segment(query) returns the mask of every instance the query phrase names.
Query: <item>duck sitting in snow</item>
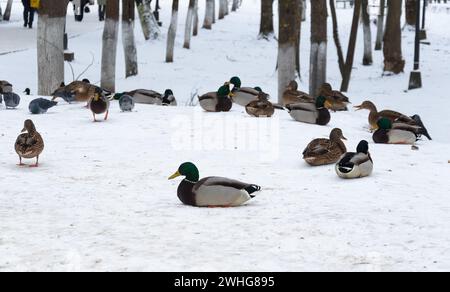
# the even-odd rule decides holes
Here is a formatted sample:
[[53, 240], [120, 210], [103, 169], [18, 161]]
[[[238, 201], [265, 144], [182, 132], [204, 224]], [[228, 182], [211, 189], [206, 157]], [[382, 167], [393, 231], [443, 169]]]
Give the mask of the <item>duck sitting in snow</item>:
[[173, 92], [171, 89], [166, 89], [163, 95], [158, 92], [153, 90], [141, 89], [131, 91], [122, 93], [123, 94], [116, 94], [114, 99], [119, 99], [123, 95], [127, 95], [133, 98], [134, 102], [138, 104], [148, 104], [168, 106], [176, 106], [177, 102]]
[[134, 109], [135, 105], [134, 99], [131, 96], [127, 95], [122, 95], [119, 100], [119, 104], [120, 108], [123, 112], [130, 112]]
[[314, 103], [315, 99], [311, 96], [304, 92], [298, 90], [298, 83], [295, 81], [291, 81], [284, 92], [283, 93], [283, 106], [287, 106], [291, 104], [304, 103]]
[[18, 137], [15, 143], [15, 150], [19, 157], [20, 161], [19, 166], [23, 166], [22, 160], [23, 158], [27, 159], [31, 159], [36, 158], [36, 163], [29, 167], [38, 167], [39, 163], [39, 155], [43, 152], [44, 148], [44, 142], [41, 136], [37, 131], [34, 124], [31, 120], [26, 120], [24, 123], [24, 128], [21, 133]]
[[177, 193], [178, 197], [182, 203], [193, 206], [202, 207], [235, 207], [241, 205], [255, 197], [255, 193], [259, 192], [262, 189], [259, 186], [221, 177], [209, 177], [199, 180], [199, 173], [198, 168], [192, 163], [188, 162], [182, 164], [179, 168], [169, 179], [170, 180], [183, 175], [185, 178], [179, 185]]
[[339, 91], [333, 90], [331, 85], [328, 83], [324, 83], [320, 88], [318, 94], [323, 96], [327, 98], [328, 103], [327, 104], [329, 109], [333, 111], [347, 111], [348, 109], [348, 104], [350, 103], [349, 98]]
[[228, 82], [219, 88], [217, 92], [210, 92], [198, 97], [200, 106], [207, 112], [227, 112], [231, 110], [232, 106], [232, 102], [229, 97], [230, 91], [230, 86]]
[[230, 97], [232, 101], [233, 102], [240, 105], [244, 107], [248, 105], [250, 102], [259, 100], [258, 99], [259, 93], [258, 88], [245, 87], [241, 87], [242, 83], [241, 84], [241, 79], [236, 76], [231, 78], [229, 82], [233, 87], [231, 90]]
[[258, 100], [250, 102], [246, 107], [246, 111], [250, 116], [257, 117], [272, 117], [275, 111], [274, 105], [268, 100], [268, 95], [263, 92], [261, 90], [258, 97]]
[[330, 122], [331, 116], [329, 111], [326, 106], [328, 102], [324, 96], [320, 96], [316, 98], [315, 103], [308, 102], [289, 104], [285, 107], [288, 109], [289, 113], [294, 120], [301, 122], [312, 124], [322, 125], [326, 125]]
[[19, 95], [12, 92], [6, 92], [8, 93], [3, 93], [3, 98], [5, 103], [6, 109], [14, 109], [18, 107], [21, 99]]
[[407, 144], [414, 145], [418, 138], [422, 130], [419, 126], [411, 125], [405, 123], [401, 123], [397, 122], [393, 124], [390, 119], [386, 118], [380, 118], [377, 123], [378, 130], [375, 131], [373, 135], [373, 139], [375, 143], [386, 144]]
[[367, 141], [363, 140], [358, 144], [356, 152], [348, 152], [342, 156], [340, 160], [336, 165], [335, 169], [338, 176], [345, 179], [349, 179], [365, 177], [369, 176], [373, 170], [373, 161], [369, 152], [369, 145]]
[[108, 118], [110, 102], [109, 101], [106, 97], [101, 89], [102, 88], [97, 88], [96, 93], [95, 91], [94, 95], [89, 102], [88, 105], [90, 109], [93, 114], [94, 122], [96, 122], [96, 115], [105, 114], [104, 120], [106, 121]]
[[375, 131], [379, 128], [378, 124], [380, 119], [383, 118], [389, 119], [393, 123], [400, 123], [421, 127], [421, 135], [425, 136], [430, 140], [432, 140], [419, 115], [415, 115], [411, 117], [395, 111], [389, 110], [385, 110], [378, 112], [377, 107], [372, 102], [368, 101], [364, 101], [361, 105], [355, 106], [356, 110], [361, 110], [365, 109], [370, 111], [368, 118], [368, 121], [371, 128], [371, 131]]
[[322, 165], [333, 164], [337, 162], [343, 154], [347, 152], [346, 147], [342, 140], [348, 140], [343, 136], [342, 129], [336, 128], [331, 131], [329, 139], [316, 139], [309, 143], [305, 150], [303, 152], [303, 158], [306, 162], [312, 166], [318, 166]]

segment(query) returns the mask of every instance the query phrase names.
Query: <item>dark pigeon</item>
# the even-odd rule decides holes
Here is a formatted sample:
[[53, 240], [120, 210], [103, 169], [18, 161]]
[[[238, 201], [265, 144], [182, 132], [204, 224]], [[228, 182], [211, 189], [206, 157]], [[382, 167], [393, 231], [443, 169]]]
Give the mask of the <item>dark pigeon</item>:
[[20, 103], [20, 96], [14, 93], [10, 92], [3, 94], [3, 98], [5, 103], [6, 108], [16, 108]]
[[37, 98], [39, 99], [35, 99], [29, 103], [29, 111], [33, 114], [43, 114], [47, 112], [47, 110], [57, 105], [57, 102], [52, 101], [42, 98]]
[[119, 100], [120, 109], [125, 112], [130, 112], [134, 109], [135, 105], [135, 103], [132, 97], [128, 95], [123, 95]]

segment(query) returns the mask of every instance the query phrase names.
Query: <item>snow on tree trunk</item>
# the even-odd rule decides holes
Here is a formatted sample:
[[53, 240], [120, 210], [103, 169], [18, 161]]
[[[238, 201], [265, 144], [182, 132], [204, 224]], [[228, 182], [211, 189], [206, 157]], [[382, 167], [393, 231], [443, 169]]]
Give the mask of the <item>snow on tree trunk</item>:
[[383, 51], [384, 55], [384, 72], [391, 72], [395, 74], [398, 74], [404, 71], [405, 62], [402, 55], [401, 40], [401, 20], [402, 4], [402, 0], [397, 0], [395, 1], [388, 1], [388, 12], [386, 21], [386, 25], [384, 39], [384, 47]]
[[198, 0], [195, 0], [194, 11], [193, 28], [193, 36], [197, 36], [198, 34], [199, 19], [198, 14]]
[[278, 51], [278, 100], [279, 104], [282, 104], [282, 97], [287, 85], [293, 80], [295, 79], [296, 46], [296, 35], [297, 31], [296, 26], [296, 18], [299, 18], [297, 6], [299, 0], [286, 0], [284, 1], [279, 1], [279, 28]]
[[124, 51], [126, 71], [126, 77], [134, 76], [138, 74], [137, 52], [134, 34], [134, 30], [135, 10], [134, 0], [122, 0], [122, 39]]
[[378, 18], [377, 23], [377, 35], [376, 39], [375, 50], [378, 51], [382, 49], [382, 45], [384, 30], [384, 26], [385, 6], [385, 0], [380, 0], [380, 6]]
[[372, 50], [372, 41], [370, 17], [369, 11], [368, 0], [362, 0], [362, 18], [363, 22], [364, 42], [364, 48], [363, 65], [366, 66], [372, 65], [373, 61]]
[[64, 80], [64, 34], [65, 18], [68, 0], [41, 0], [41, 4], [39, 12], [37, 35], [37, 48], [38, 70], [38, 94], [43, 95], [51, 95], [60, 85]]
[[273, 15], [273, 4], [274, 0], [261, 0], [261, 11], [260, 28], [259, 39], [264, 39], [268, 40], [274, 34]]
[[203, 25], [204, 30], [205, 29], [212, 29], [213, 20], [214, 8], [214, 0], [206, 0], [205, 17]]
[[192, 28], [193, 20], [195, 5], [195, 0], [189, 0], [188, 13], [187, 13], [185, 29], [185, 35], [183, 48], [190, 49], [190, 45]]
[[11, 12], [13, 1], [14, 0], [8, 0], [7, 5], [5, 9], [5, 11], [3, 16], [3, 20], [5, 21], [9, 21], [10, 20]]
[[226, 0], [219, 0], [219, 16], [218, 18], [220, 19], [224, 19], [226, 14]]
[[107, 0], [106, 11], [106, 18], [104, 27], [103, 38], [102, 51], [101, 74], [101, 87], [108, 91], [115, 92], [115, 77], [116, 65], [117, 45], [118, 39], [119, 17], [119, 0]]
[[326, 81], [326, 71], [327, 49], [327, 5], [326, 0], [316, 0], [311, 2], [311, 40], [310, 63], [310, 84], [309, 93], [314, 96], [316, 95], [319, 89]]
[[421, 1], [419, 0], [406, 0], [405, 5], [405, 14], [406, 24], [410, 26], [414, 26], [415, 28], [416, 23], [416, 19], [417, 15], [416, 10], [417, 5], [417, 1]]
[[176, 35], [178, 19], [178, 14], [179, 0], [173, 0], [172, 11], [171, 21], [168, 32], [167, 41], [166, 62], [170, 63], [173, 62], [174, 58], [174, 48]]
[[232, 5], [232, 12], [238, 11], [237, 10], [239, 6], [239, 0], [233, 0]]
[[153, 39], [158, 39], [161, 34], [158, 23], [157, 22], [151, 9], [151, 0], [136, 0], [136, 4], [138, 12], [143, 33], [146, 40]]

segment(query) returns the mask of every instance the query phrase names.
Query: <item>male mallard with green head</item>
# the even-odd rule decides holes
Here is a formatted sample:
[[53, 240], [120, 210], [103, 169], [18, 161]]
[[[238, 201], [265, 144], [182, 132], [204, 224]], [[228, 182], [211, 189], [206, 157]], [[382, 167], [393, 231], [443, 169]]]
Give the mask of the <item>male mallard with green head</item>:
[[328, 104], [328, 109], [332, 110], [333, 111], [347, 111], [348, 109], [348, 104], [350, 103], [349, 98], [339, 91], [333, 90], [331, 85], [328, 83], [324, 83], [320, 88], [318, 94], [323, 96], [327, 98]]
[[378, 129], [373, 133], [373, 139], [375, 143], [386, 144], [407, 144], [414, 145], [418, 138], [421, 128], [417, 126], [411, 125], [404, 123], [392, 123], [390, 119], [383, 117], [378, 120], [377, 125]]
[[176, 106], [177, 102], [173, 92], [171, 89], [166, 89], [163, 95], [162, 94], [153, 90], [142, 89], [138, 89], [132, 91], [115, 94], [114, 97], [116, 99], [120, 99], [124, 95], [132, 97], [135, 103], [140, 104], [150, 104], [168, 106]]
[[242, 83], [241, 84], [241, 79], [236, 76], [231, 78], [229, 82], [233, 87], [231, 90], [230, 97], [233, 102], [240, 105], [244, 107], [247, 106], [250, 102], [259, 100], [258, 99], [259, 93], [258, 87], [254, 88], [248, 87], [241, 87]]
[[301, 122], [312, 124], [322, 125], [326, 125], [330, 122], [331, 116], [329, 111], [326, 106], [328, 102], [324, 96], [320, 96], [316, 98], [315, 103], [306, 102], [293, 104], [289, 104], [285, 107], [288, 109], [289, 113], [294, 120]]
[[227, 112], [231, 110], [232, 106], [232, 102], [229, 97], [230, 91], [230, 87], [229, 83], [225, 83], [224, 85], [219, 88], [217, 92], [210, 92], [198, 97], [200, 106], [207, 112]]
[[255, 197], [255, 193], [260, 191], [261, 187], [226, 178], [218, 177], [209, 177], [199, 180], [199, 173], [198, 168], [192, 163], [188, 162], [182, 164], [179, 168], [169, 179], [170, 180], [183, 175], [185, 178], [179, 185], [177, 193], [178, 197], [182, 203], [193, 206], [202, 207], [235, 207], [241, 205]]
[[331, 164], [336, 163], [345, 152], [346, 154], [346, 147], [342, 140], [348, 140], [343, 136], [342, 129], [336, 128], [331, 131], [329, 139], [316, 139], [309, 143], [305, 150], [303, 152], [303, 158], [306, 162], [312, 166], [317, 166]]
[[93, 97], [90, 100], [88, 105], [90, 109], [93, 114], [94, 122], [97, 122], [96, 117], [96, 115], [105, 114], [104, 120], [106, 121], [108, 119], [110, 102], [109, 101], [105, 96], [100, 88], [98, 88], [95, 92]]
[[393, 123], [402, 123], [414, 126], [417, 126], [421, 128], [421, 133], [419, 134], [426, 136], [430, 140], [432, 140], [421, 119], [419, 115], [415, 115], [411, 117], [395, 111], [389, 110], [385, 110], [378, 112], [377, 108], [374, 103], [368, 101], [364, 101], [361, 105], [355, 106], [356, 110], [361, 110], [365, 109], [370, 111], [368, 118], [369, 123], [372, 131], [378, 130], [378, 123], [381, 118], [389, 119]]
[[268, 99], [268, 95], [261, 91], [260, 92], [258, 98], [258, 100], [250, 102], [246, 107], [246, 111], [250, 116], [257, 117], [270, 117], [274, 115], [275, 109], [273, 105]]
[[348, 152], [342, 156], [340, 160], [336, 165], [335, 169], [338, 176], [345, 179], [349, 179], [365, 177], [369, 176], [373, 170], [373, 161], [369, 152], [369, 145], [367, 141], [363, 140], [358, 144], [356, 152]]
[[43, 139], [36, 129], [34, 123], [30, 120], [26, 120], [24, 123], [24, 127], [21, 134], [18, 137], [15, 143], [15, 150], [19, 157], [20, 163], [19, 161], [19, 166], [23, 166], [22, 159], [31, 159], [36, 158], [36, 163], [29, 167], [38, 167], [39, 163], [39, 155], [43, 152], [44, 148], [44, 143]]
[[291, 104], [304, 103], [314, 103], [315, 99], [311, 96], [304, 92], [298, 91], [298, 83], [295, 81], [291, 81], [284, 92], [283, 93], [283, 106], [287, 107], [286, 106]]

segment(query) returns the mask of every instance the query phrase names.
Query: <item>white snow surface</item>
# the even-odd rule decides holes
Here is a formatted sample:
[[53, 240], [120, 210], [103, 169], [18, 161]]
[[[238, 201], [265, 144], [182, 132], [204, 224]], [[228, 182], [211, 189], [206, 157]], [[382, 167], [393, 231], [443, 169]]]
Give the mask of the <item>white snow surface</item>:
[[[37, 96], [22, 96], [21, 104], [17, 110], [0, 110], [0, 271], [356, 271], [450, 271], [450, 223], [449, 105], [450, 15], [446, 6], [431, 6], [427, 18], [428, 44], [421, 47], [423, 89], [406, 91], [413, 62], [414, 33], [405, 29], [403, 36], [403, 49], [407, 73], [396, 76], [382, 76], [382, 51], [374, 52], [374, 66], [362, 67], [363, 48], [362, 26], [360, 30], [349, 95], [354, 105], [370, 98], [381, 109], [389, 108], [409, 114], [420, 114], [434, 141], [418, 141], [419, 151], [412, 151], [410, 146], [374, 145], [368, 132], [367, 111], [333, 113], [331, 123], [326, 128], [294, 122], [286, 112], [278, 111], [272, 119], [251, 118], [236, 104], [230, 113], [205, 113], [198, 107], [186, 106], [192, 94], [215, 90], [233, 75], [240, 75], [244, 86], [260, 86], [276, 100], [277, 75], [276, 71], [277, 41], [257, 40], [259, 25], [259, 0], [245, 0], [239, 11], [216, 23], [211, 31], [200, 30], [199, 36], [192, 38], [191, 50], [182, 49], [184, 28], [188, 1], [181, 1], [174, 64], [164, 64], [166, 35], [170, 19], [171, 1], [163, 0], [161, 14], [164, 35], [161, 40], [145, 42], [138, 21], [135, 28], [138, 48], [139, 77], [125, 79], [124, 54], [119, 40], [117, 71], [117, 91], [145, 88], [161, 91], [171, 87], [181, 107], [165, 107], [138, 105], [133, 113], [122, 113], [114, 101], [108, 122], [93, 123], [91, 113], [80, 104], [67, 104], [62, 101], [45, 115], [31, 116], [28, 112], [28, 102]], [[218, 175], [261, 185], [264, 189], [257, 197], [241, 207], [220, 209], [190, 207], [181, 204], [176, 195], [178, 181], [167, 181], [168, 177], [185, 161], [192, 161], [199, 167], [201, 177]], [[22, 28], [20, 1], [14, 1], [12, 21], [0, 23], [0, 80], [9, 80], [19, 94], [28, 86], [34, 94], [37, 90], [36, 31]], [[368, 139], [375, 166], [373, 175], [364, 179], [342, 180], [334, 173], [334, 165], [312, 168], [301, 160], [302, 151], [312, 138], [327, 137], [333, 127], [342, 127], [348, 149], [353, 151], [360, 140]], [[69, 49], [75, 52], [74, 71], [77, 76], [94, 60], [94, 64], [82, 77], [97, 83], [100, 77], [102, 23], [97, 22], [96, 6], [82, 23], [75, 23], [72, 16], [68, 16]], [[46, 142], [39, 169], [20, 168], [13, 146], [25, 120], [32, 118]], [[340, 78], [329, 18], [328, 80], [334, 87], [339, 88]], [[309, 25], [307, 21], [303, 24], [301, 54], [303, 91], [308, 89]], [[345, 50], [350, 29], [352, 10], [338, 9], [341, 40]], [[70, 67], [66, 65], [66, 83], [73, 81]], [[200, 23], [204, 16], [204, 1], [200, 1]]]

